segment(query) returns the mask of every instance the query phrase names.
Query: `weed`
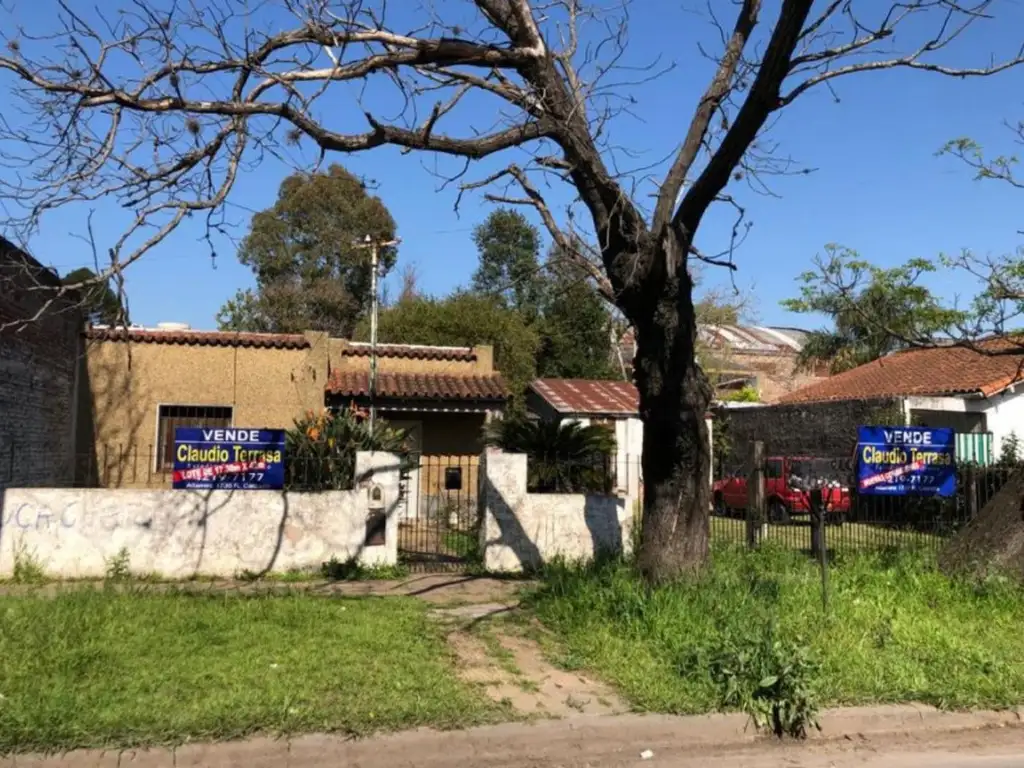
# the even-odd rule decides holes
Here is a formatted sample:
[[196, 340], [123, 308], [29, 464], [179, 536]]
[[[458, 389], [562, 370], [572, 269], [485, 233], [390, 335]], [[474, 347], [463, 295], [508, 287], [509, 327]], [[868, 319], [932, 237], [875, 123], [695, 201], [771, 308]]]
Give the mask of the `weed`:
[[234, 578], [237, 581], [251, 583], [260, 580], [262, 577], [261, 573], [251, 569], [243, 569], [235, 573]]
[[131, 576], [130, 561], [130, 553], [126, 547], [122, 547], [115, 555], [106, 560], [105, 576], [106, 580], [119, 582], [128, 580]]
[[333, 581], [393, 580], [405, 578], [408, 574], [408, 569], [401, 564], [391, 565], [365, 565], [356, 558], [352, 558], [342, 561], [335, 557], [322, 563], [320, 571], [322, 578]]
[[15, 549], [13, 561], [12, 582], [22, 584], [33, 584], [42, 583], [47, 579], [41, 563], [34, 553], [29, 551], [23, 543], [19, 543]]
[[749, 715], [758, 730], [770, 729], [779, 737], [786, 735], [796, 738], [806, 738], [809, 727], [820, 728], [817, 721], [818, 705], [813, 692], [813, 684], [819, 669], [801, 642], [785, 641], [778, 639], [774, 626], [769, 622], [759, 634], [749, 635], [727, 642], [710, 664], [710, 678], [719, 687], [722, 709], [741, 711]]

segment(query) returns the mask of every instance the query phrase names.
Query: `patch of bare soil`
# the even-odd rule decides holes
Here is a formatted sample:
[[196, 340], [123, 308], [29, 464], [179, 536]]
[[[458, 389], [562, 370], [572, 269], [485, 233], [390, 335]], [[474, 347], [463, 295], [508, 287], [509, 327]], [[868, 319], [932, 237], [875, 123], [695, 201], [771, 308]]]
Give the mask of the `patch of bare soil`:
[[481, 686], [492, 700], [510, 705], [516, 711], [524, 715], [559, 718], [586, 715], [611, 715], [628, 711], [626, 704], [607, 686], [584, 675], [556, 668], [545, 659], [539, 645], [533, 640], [520, 634], [507, 632], [499, 625], [491, 625], [482, 630], [465, 627], [454, 629], [447, 637], [458, 658], [460, 677], [468, 683]]

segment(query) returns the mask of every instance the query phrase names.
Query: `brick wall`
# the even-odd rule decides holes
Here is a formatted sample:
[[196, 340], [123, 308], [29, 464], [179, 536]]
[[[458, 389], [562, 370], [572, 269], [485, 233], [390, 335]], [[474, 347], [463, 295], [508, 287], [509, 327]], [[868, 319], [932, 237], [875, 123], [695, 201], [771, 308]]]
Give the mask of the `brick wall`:
[[736, 466], [745, 461], [754, 440], [764, 441], [767, 456], [809, 456], [827, 458], [852, 457], [855, 449], [857, 426], [875, 424], [892, 424], [901, 417], [902, 409], [899, 399], [855, 401], [798, 405], [776, 405], [744, 408], [718, 409], [715, 415], [715, 429], [723, 431], [730, 452], [725, 463]]
[[[53, 304], [38, 320], [0, 330], [0, 487], [57, 487], [72, 485], [74, 441], [72, 423], [81, 316], [69, 300]], [[46, 292], [28, 290], [34, 286], [59, 284], [55, 275], [0, 237], [0, 327], [33, 317], [45, 301]]]

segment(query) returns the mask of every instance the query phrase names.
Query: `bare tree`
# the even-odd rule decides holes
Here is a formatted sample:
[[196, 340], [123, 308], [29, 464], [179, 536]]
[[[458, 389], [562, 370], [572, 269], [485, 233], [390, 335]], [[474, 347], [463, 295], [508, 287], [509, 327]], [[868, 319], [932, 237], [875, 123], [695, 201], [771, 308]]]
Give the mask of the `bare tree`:
[[[664, 164], [623, 169], [635, 154], [611, 141], [616, 119], [630, 109], [630, 86], [659, 72], [657, 63], [640, 73], [620, 65], [628, 42], [628, 3], [606, 9], [584, 0], [465, 0], [437, 5], [364, 0], [280, 0], [253, 4], [244, 0], [123, 0], [121, 8], [79, 12], [61, 0], [58, 27], [46, 35], [24, 33], [11, 40], [0, 62], [30, 118], [2, 130], [6, 166], [20, 170], [2, 191], [24, 214], [8, 224], [32, 228], [46, 211], [78, 201], [114, 197], [136, 217], [130, 227], [108, 245], [112, 263], [99, 279], [117, 275], [160, 243], [187, 217], [202, 216], [211, 231], [221, 225], [224, 202], [247, 166], [299, 142], [312, 141], [321, 153], [365, 151], [385, 145], [457, 158], [462, 164], [446, 181], [461, 191], [482, 190], [490, 200], [534, 208], [562, 252], [572, 253], [636, 330], [635, 368], [645, 426], [643, 464], [645, 488], [641, 567], [653, 582], [700, 569], [707, 558], [710, 454], [704, 417], [712, 392], [695, 358], [696, 327], [690, 259], [732, 266], [731, 247], [718, 256], [696, 250], [695, 237], [708, 208], [717, 201], [742, 209], [725, 189], [736, 176], [756, 185], [767, 174], [792, 171], [763, 135], [773, 116], [812, 88], [829, 88], [851, 74], [899, 68], [959, 76], [992, 75], [1022, 61], [1021, 51], [971, 70], [943, 65], [941, 51], [989, 13], [993, 0], [906, 0], [883, 3], [853, 0], [780, 0], [763, 9], [761, 0], [708, 2], [708, 13], [721, 38], [718, 51], [700, 50], [715, 62], [713, 75], [680, 129], [680, 141]], [[360, 115], [337, 108], [346, 83], [393, 89], [404, 109], [397, 118], [386, 120], [368, 108]], [[492, 98], [496, 117], [490, 127], [473, 125], [464, 104]], [[566, 211], [550, 206], [547, 190], [556, 183], [569, 184], [575, 201]], [[584, 238], [595, 244], [592, 253], [579, 251]], [[482, 158], [487, 171], [470, 178]], [[663, 172], [650, 198], [653, 173]], [[680, 109], [669, 96], [664, 109]], [[717, 19], [727, 6], [731, 20]]]

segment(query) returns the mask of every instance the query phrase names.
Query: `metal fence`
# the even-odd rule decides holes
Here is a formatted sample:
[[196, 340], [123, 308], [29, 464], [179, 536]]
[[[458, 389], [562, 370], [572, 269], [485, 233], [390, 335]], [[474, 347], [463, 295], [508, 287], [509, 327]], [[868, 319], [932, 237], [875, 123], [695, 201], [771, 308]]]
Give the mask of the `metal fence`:
[[776, 460], [768, 460], [762, 468], [764, 507], [760, 513], [750, 505], [750, 484], [756, 481], [756, 474], [745, 471], [729, 473], [715, 481], [713, 496], [714, 509], [711, 524], [712, 540], [720, 542], [744, 542], [749, 540], [749, 529], [755, 528], [758, 540], [775, 542], [787, 547], [811, 551], [814, 537], [814, 517], [811, 513], [812, 489], [821, 489], [822, 520], [827, 547], [832, 550], [913, 549], [939, 550], [948, 538], [958, 531], [984, 508], [1018, 467], [966, 464], [958, 467], [956, 493], [949, 497], [864, 495], [857, 492], [854, 461], [847, 459], [803, 461], [804, 474], [789, 473], [784, 477], [778, 476]]

